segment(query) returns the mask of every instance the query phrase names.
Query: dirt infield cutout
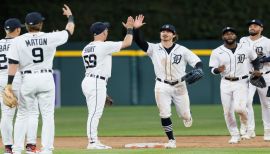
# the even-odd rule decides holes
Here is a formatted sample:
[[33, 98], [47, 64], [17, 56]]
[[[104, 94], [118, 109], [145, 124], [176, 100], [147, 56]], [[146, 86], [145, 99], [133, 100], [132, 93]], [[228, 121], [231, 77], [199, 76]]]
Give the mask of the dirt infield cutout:
[[[235, 147], [239, 147], [237, 148], [244, 147], [254, 148], [265, 147], [270, 147], [270, 142], [266, 142], [264, 141], [262, 136], [257, 136], [256, 138], [249, 140], [244, 140], [242, 141], [238, 144], [228, 144], [229, 136], [178, 136], [180, 137], [176, 137], [177, 143], [177, 148], [212, 148]], [[100, 137], [101, 142], [114, 148], [120, 149], [125, 147], [124, 146], [127, 144], [138, 143], [166, 143], [167, 141], [166, 137]], [[56, 137], [55, 140], [55, 148], [67, 148], [82, 149], [86, 148], [87, 144], [87, 138], [85, 137]], [[160, 149], [163, 146], [159, 146]]]
[[[263, 136], [256, 136], [256, 138], [249, 140], [244, 140], [239, 142], [241, 143], [237, 144], [228, 144], [229, 136], [178, 136], [177, 138], [176, 136], [177, 144], [177, 148], [220, 148], [231, 147], [244, 148], [246, 147], [251, 148], [270, 147], [270, 142], [266, 142], [263, 140]], [[119, 149], [126, 148], [124, 147], [126, 144], [141, 143], [166, 143], [167, 141], [166, 137], [100, 137], [101, 142], [114, 148]], [[87, 145], [88, 141], [87, 142], [87, 137], [56, 137], [55, 140], [55, 144], [54, 144], [56, 149], [85, 149]], [[40, 139], [38, 139], [38, 147], [40, 147]], [[157, 148], [164, 148], [161, 146], [157, 146]], [[2, 144], [1, 142], [1, 146], [3, 146]]]

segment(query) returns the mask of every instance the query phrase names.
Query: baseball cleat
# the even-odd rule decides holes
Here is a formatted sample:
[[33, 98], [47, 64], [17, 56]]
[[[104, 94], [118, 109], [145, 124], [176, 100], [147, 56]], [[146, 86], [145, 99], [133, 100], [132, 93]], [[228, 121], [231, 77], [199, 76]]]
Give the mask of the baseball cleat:
[[269, 142], [270, 142], [270, 136], [264, 136], [264, 141]]
[[250, 137], [253, 138], [257, 137], [256, 136], [256, 135], [255, 131], [251, 131], [250, 133]]
[[241, 136], [241, 140], [247, 140], [251, 139], [250, 135], [247, 133], [246, 134]]
[[249, 131], [247, 133], [249, 134], [250, 138], [255, 138], [256, 136], [256, 134], [254, 130]]
[[165, 144], [165, 148], [169, 149], [174, 148], [176, 148], [176, 140], [169, 140], [168, 143]]
[[5, 145], [5, 147], [4, 154], [13, 154], [12, 151], [12, 147], [11, 149], [12, 145]]
[[270, 129], [265, 129], [264, 132], [264, 141], [269, 142], [270, 142]]
[[248, 131], [247, 132], [247, 133], [243, 135], [242, 135], [241, 139], [244, 135], [245, 136], [249, 139], [257, 137], [256, 136], [255, 131], [250, 130]]
[[247, 129], [246, 125], [241, 123], [240, 128], [240, 133], [241, 135], [245, 135], [247, 133]]
[[189, 120], [185, 120], [184, 118], [183, 123], [186, 128], [187, 127], [191, 127], [193, 122], [192, 116]]
[[100, 141], [97, 141], [93, 143], [89, 143], [87, 147], [87, 149], [112, 149], [112, 147], [102, 144]]
[[227, 142], [230, 144], [236, 144], [240, 142], [240, 136], [238, 135], [234, 136], [232, 136], [230, 140]]
[[27, 144], [26, 147], [26, 154], [39, 154], [40, 151], [38, 150], [35, 144]]

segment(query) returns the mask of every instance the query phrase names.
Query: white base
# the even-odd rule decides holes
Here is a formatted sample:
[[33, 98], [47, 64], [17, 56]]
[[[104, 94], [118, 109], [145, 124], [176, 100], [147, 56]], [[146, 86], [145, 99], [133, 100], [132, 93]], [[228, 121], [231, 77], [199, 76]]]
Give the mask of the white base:
[[125, 144], [124, 147], [127, 148], [135, 149], [138, 148], [165, 148], [165, 144], [163, 143], [132, 143], [130, 144]]

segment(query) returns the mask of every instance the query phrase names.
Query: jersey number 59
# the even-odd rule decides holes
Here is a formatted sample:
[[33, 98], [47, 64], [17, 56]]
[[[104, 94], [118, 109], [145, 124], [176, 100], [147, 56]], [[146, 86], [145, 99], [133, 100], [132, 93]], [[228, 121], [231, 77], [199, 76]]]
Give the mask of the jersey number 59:
[[97, 59], [97, 58], [95, 54], [89, 54], [91, 55], [87, 55], [83, 56], [84, 61], [86, 65], [84, 66], [87, 68], [91, 68], [96, 67], [97, 61], [96, 63]]

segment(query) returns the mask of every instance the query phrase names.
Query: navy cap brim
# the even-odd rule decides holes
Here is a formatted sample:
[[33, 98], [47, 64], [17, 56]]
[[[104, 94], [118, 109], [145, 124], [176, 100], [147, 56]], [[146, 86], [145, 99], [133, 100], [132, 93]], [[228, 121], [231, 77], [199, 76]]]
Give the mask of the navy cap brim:
[[109, 22], [103, 22], [104, 25], [108, 28], [112, 27], [111, 26]]
[[235, 28], [228, 26], [222, 29], [222, 35], [223, 35], [228, 32], [234, 32], [232, 33], [237, 34], [237, 32]]
[[223, 31], [222, 35], [223, 33], [223, 35], [228, 32], [232, 32], [236, 34], [238, 33], [234, 30], [231, 29]]
[[263, 24], [255, 21], [256, 22], [252, 21], [251, 21], [246, 24], [249, 26], [252, 24], [255, 24], [260, 26], [263, 27]]
[[160, 32], [166, 30], [171, 32], [175, 34], [176, 32], [169, 28], [160, 28]]

